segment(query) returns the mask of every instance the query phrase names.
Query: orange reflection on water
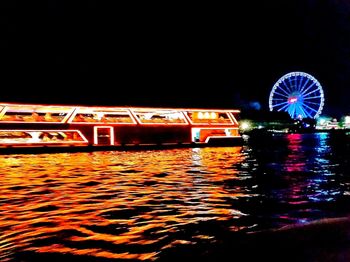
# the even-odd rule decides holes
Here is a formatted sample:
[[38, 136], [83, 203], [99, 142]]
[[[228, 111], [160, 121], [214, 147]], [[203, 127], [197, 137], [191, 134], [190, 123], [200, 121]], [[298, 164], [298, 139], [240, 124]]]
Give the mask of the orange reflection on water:
[[244, 160], [245, 156], [241, 153], [241, 147], [225, 148], [180, 149], [158, 151], [106, 152], [61, 154], [22, 155], [1, 156], [0, 201], [0, 229], [7, 244], [3, 251], [10, 253], [25, 251], [94, 256], [117, 259], [155, 259], [159, 251], [164, 249], [172, 240], [169, 236], [185, 227], [207, 220], [230, 220], [244, 215], [227, 203], [227, 199], [249, 196], [249, 190], [241, 187], [224, 188], [226, 181], [233, 181], [241, 179], [235, 166]]
[[88, 255], [96, 257], [106, 258], [113, 259], [131, 259], [146, 260], [150, 259], [155, 256], [157, 252], [138, 254], [131, 254], [127, 252], [121, 253], [115, 253], [109, 252], [99, 249], [78, 249], [65, 247], [61, 245], [55, 244], [50, 246], [38, 248], [28, 248], [28, 251], [29, 250], [41, 253], [67, 253], [77, 255]]

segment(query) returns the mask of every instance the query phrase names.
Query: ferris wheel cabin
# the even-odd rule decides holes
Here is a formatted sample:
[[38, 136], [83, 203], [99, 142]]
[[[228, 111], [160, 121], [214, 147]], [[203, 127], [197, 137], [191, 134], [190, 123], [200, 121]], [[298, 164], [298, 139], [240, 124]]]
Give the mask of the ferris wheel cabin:
[[241, 137], [239, 133], [237, 118], [240, 110], [212, 109], [194, 109], [118, 107], [75, 106], [53, 105], [17, 104], [0, 104], [0, 148], [36, 148], [40, 147], [79, 148], [109, 148], [113, 149], [146, 145], [189, 145], [194, 146], [218, 144], [223, 145], [231, 145], [241, 141]]

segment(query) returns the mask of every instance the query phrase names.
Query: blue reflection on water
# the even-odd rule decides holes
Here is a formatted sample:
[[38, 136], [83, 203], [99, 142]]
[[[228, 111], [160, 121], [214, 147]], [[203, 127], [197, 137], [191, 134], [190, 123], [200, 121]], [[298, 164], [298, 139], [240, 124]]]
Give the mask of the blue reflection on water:
[[210, 245], [227, 237], [228, 232], [254, 231], [298, 223], [304, 223], [320, 218], [347, 215], [350, 192], [349, 161], [349, 134], [316, 133], [312, 134], [283, 134], [249, 138], [243, 147], [220, 147], [145, 151], [26, 155], [1, 155], [0, 160], [0, 204], [0, 229], [2, 233], [0, 241], [0, 258], [5, 261], [44, 261], [57, 256], [63, 259], [76, 259], [87, 260], [91, 258], [115, 261], [120, 259], [153, 260], [168, 250], [176, 250], [181, 246]]
[[[329, 133], [317, 133], [315, 134], [296, 134], [276, 135], [272, 136], [269, 140], [262, 143], [257, 141], [251, 146], [253, 147], [252, 154], [256, 159], [260, 166], [257, 176], [261, 184], [262, 188], [261, 194], [265, 203], [272, 207], [271, 212], [264, 212], [267, 210], [262, 210], [262, 214], [256, 214], [264, 220], [270, 216], [275, 223], [274, 226], [281, 226], [287, 223], [304, 223], [319, 218], [327, 216], [334, 216], [347, 214], [347, 210], [344, 204], [346, 201], [349, 190], [349, 179], [346, 173], [348, 169], [348, 163], [347, 158], [349, 154], [349, 137], [343, 134], [338, 135]], [[333, 203], [338, 203], [336, 207]]]

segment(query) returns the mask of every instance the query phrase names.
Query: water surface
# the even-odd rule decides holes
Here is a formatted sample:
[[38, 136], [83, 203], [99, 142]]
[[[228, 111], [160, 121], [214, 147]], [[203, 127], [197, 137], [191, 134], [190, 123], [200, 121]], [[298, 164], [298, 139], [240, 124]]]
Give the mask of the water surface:
[[0, 155], [0, 261], [7, 261], [126, 261], [157, 260], [170, 251], [206, 247], [224, 240], [235, 232], [249, 232], [307, 222], [321, 218], [347, 215], [350, 191], [349, 160], [349, 134], [318, 133], [314, 134], [284, 134], [249, 139], [242, 147], [217, 147], [143, 151], [79, 153]]

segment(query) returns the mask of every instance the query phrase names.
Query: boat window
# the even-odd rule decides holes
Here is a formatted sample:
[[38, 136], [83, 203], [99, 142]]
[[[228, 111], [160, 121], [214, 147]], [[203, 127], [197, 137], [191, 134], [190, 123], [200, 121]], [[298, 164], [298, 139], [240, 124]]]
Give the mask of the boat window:
[[67, 113], [54, 113], [34, 112], [6, 112], [1, 119], [3, 121], [9, 121], [30, 122], [60, 122], [65, 118], [66, 114]]
[[1, 144], [14, 143], [26, 143], [32, 139], [32, 137], [29, 133], [21, 131], [13, 131], [9, 130], [7, 131], [0, 131], [0, 142]]
[[99, 120], [97, 116], [93, 114], [89, 113], [84, 113], [82, 114], [76, 114], [73, 120], [73, 122], [99, 122]]
[[65, 143], [86, 142], [79, 132], [75, 130], [65, 130], [59, 131], [53, 130], [55, 131], [49, 130], [30, 130], [22, 131], [6, 130], [2, 130], [0, 133], [0, 144], [16, 144], [20, 143], [22, 144], [45, 143]]
[[19, 138], [31, 138], [31, 135], [25, 132], [19, 131], [0, 131], [0, 139], [9, 139], [14, 138], [12, 139]]
[[102, 116], [102, 120], [103, 122], [112, 123], [133, 123], [133, 121], [130, 115], [122, 114], [104, 114], [103, 118]]
[[183, 114], [179, 111], [173, 110], [163, 110], [165, 111], [160, 110], [150, 111], [152, 110], [147, 111], [143, 110], [134, 110], [134, 113], [137, 117], [141, 123], [150, 124], [152, 123], [157, 124], [185, 124], [187, 123], [185, 119]]
[[124, 112], [117, 113], [103, 112], [94, 112], [92, 113], [77, 113], [73, 119], [73, 122], [93, 122], [114, 123], [134, 123], [134, 122], [129, 114], [130, 113]]
[[42, 131], [44, 132], [40, 132], [39, 136], [38, 136], [41, 142], [57, 142], [80, 141], [84, 141], [84, 140], [77, 131]]
[[20, 122], [62, 122], [67, 115], [72, 109], [71, 108], [51, 107], [47, 107], [39, 106], [41, 107], [31, 106], [33, 107], [25, 106], [9, 106], [3, 116], [2, 115], [1, 121]]
[[208, 111], [188, 111], [187, 114], [193, 123], [204, 124], [232, 124], [231, 120], [226, 112]]

